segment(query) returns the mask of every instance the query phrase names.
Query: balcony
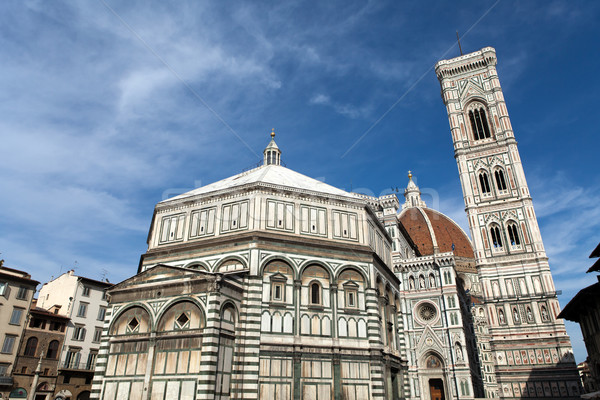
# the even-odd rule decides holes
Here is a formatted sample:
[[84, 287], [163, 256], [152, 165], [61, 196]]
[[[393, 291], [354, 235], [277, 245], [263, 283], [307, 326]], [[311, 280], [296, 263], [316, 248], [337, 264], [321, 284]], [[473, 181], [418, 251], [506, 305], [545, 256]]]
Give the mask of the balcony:
[[0, 386], [12, 386], [13, 384], [13, 377], [9, 376], [0, 376]]
[[61, 362], [59, 369], [77, 370], [92, 371], [93, 371], [95, 367], [95, 363], [85, 363], [67, 362], [63, 362], [62, 364]]

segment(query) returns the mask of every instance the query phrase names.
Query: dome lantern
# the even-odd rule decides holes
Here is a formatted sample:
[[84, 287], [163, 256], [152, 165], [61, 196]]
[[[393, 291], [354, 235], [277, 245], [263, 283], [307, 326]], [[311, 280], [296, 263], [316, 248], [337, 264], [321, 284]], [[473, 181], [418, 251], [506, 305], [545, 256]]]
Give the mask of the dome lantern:
[[271, 140], [263, 152], [264, 156], [263, 161], [263, 165], [281, 165], [281, 151], [278, 147], [274, 140], [275, 134], [273, 127], [271, 134]]
[[425, 202], [421, 198], [421, 193], [419, 188], [412, 179], [413, 176], [411, 172], [412, 171], [408, 171], [408, 175], [409, 181], [405, 190], [404, 195], [406, 200], [402, 207], [403, 209], [411, 207], [426, 207]]

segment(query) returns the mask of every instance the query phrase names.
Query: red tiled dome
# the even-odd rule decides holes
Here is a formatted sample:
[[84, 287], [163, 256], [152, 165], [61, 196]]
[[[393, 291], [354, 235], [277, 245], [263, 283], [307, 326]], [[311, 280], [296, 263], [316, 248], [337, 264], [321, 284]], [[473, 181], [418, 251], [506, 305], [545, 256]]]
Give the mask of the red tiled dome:
[[[410, 207], [403, 210], [399, 216], [399, 220], [422, 256], [434, 254], [434, 242], [437, 242], [438, 252], [454, 252], [455, 256], [474, 259], [474, 253], [473, 248], [469, 239], [462, 229], [453, 221], [450, 218], [439, 212], [431, 209], [418, 207]], [[454, 243], [454, 251], [452, 248]]]

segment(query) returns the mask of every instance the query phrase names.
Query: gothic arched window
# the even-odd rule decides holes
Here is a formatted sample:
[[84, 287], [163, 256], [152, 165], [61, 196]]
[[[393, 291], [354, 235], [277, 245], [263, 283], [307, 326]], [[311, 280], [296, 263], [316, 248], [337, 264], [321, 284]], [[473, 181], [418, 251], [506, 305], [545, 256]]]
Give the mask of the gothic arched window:
[[492, 240], [493, 246], [496, 248], [502, 248], [502, 246], [503, 246], [499, 228], [497, 225], [493, 225], [490, 229], [490, 232]]
[[483, 107], [478, 107], [480, 108], [475, 108], [469, 111], [469, 118], [473, 134], [474, 140], [479, 140], [491, 137], [485, 111]]
[[502, 191], [507, 189], [507, 187], [505, 179], [503, 170], [499, 169], [494, 173], [498, 190]]
[[507, 227], [508, 232], [509, 236], [510, 244], [514, 246], [518, 246], [522, 243], [520, 243], [520, 238], [518, 233], [518, 229], [516, 224], [512, 222], [510, 222]]
[[31, 337], [27, 340], [24, 355], [26, 356], [30, 356], [35, 357], [35, 353], [37, 348], [38, 343], [38, 339], [35, 337]]
[[479, 174], [479, 178], [481, 189], [482, 194], [486, 195], [491, 193], [490, 185], [489, 182], [488, 175], [486, 172], [482, 172]]

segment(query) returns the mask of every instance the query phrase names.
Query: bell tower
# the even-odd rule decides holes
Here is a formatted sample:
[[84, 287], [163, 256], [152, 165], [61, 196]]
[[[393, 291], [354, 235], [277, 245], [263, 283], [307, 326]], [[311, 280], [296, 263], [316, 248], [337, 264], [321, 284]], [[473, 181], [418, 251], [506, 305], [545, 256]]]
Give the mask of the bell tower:
[[[479, 51], [437, 63], [435, 68], [448, 116], [478, 270], [483, 288], [491, 338], [490, 345], [494, 355], [499, 397], [508, 399], [525, 397], [546, 398], [578, 398], [580, 386], [569, 339], [562, 319], [556, 318], [560, 311], [555, 289], [513, 131], [496, 69], [497, 58], [494, 48], [486, 47]], [[495, 396], [486, 390], [486, 397]]]

